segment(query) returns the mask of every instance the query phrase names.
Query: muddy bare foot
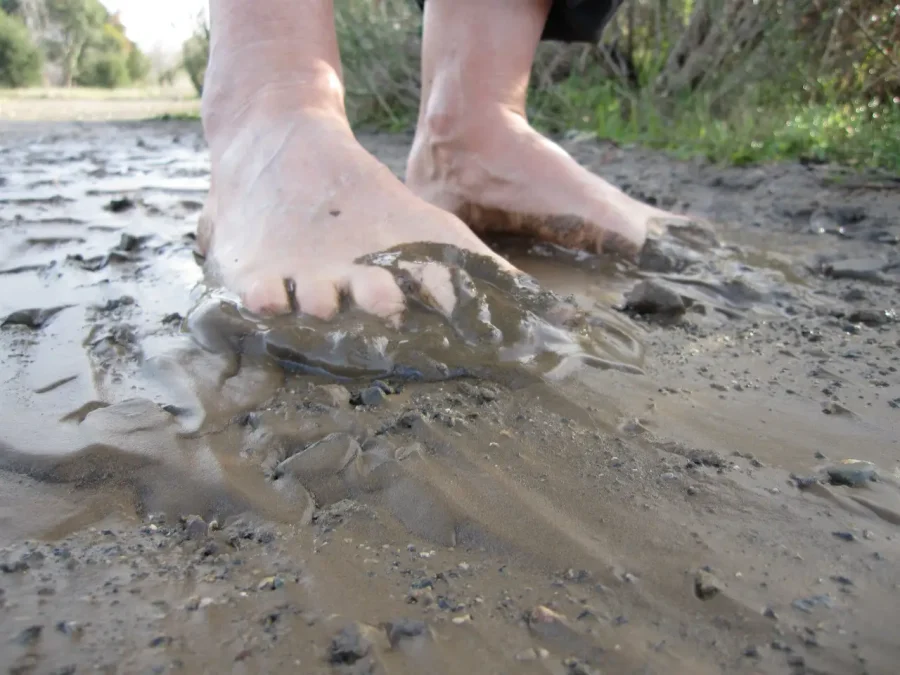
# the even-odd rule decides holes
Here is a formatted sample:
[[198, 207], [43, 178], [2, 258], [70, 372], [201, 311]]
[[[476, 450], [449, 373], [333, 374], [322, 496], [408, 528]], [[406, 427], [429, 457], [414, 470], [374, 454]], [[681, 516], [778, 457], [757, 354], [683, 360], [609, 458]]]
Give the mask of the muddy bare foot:
[[428, 201], [459, 216], [477, 232], [500, 232], [526, 235], [572, 248], [598, 252], [611, 249], [632, 253], [642, 246], [648, 235], [660, 232], [664, 222], [678, 217], [639, 202], [584, 168], [562, 148], [533, 130], [521, 114], [498, 107], [491, 112], [480, 110], [476, 119], [458, 119], [444, 115], [426, 116], [425, 124], [420, 125], [407, 167], [407, 182], [414, 192]]
[[[199, 231], [198, 242], [219, 282], [239, 295], [249, 310], [261, 313], [285, 313], [292, 309], [324, 319], [334, 316], [346, 295], [360, 308], [375, 315], [397, 319], [405, 306], [403, 294], [386, 269], [358, 264], [357, 259], [397, 245], [419, 242], [448, 244], [494, 257], [505, 270], [512, 267], [493, 253], [460, 220], [417, 198], [384, 166], [357, 143], [345, 113], [340, 61], [331, 4], [305, 0], [240, 6], [217, 5], [211, 15], [215, 38], [205, 79], [202, 117], [211, 160], [211, 190]], [[439, 303], [452, 297], [448, 270], [429, 266], [409, 271]]]
[[[200, 227], [199, 244], [225, 286], [238, 294], [251, 312], [284, 313], [294, 308], [326, 320], [337, 312], [342, 294], [347, 294], [363, 310], [388, 318], [398, 318], [404, 307], [404, 298], [391, 275], [382, 268], [357, 264], [357, 258], [408, 242], [442, 242], [494, 257], [506, 269], [510, 265], [491, 252], [459, 219], [415, 197], [391, 172], [357, 143], [345, 121], [330, 115], [295, 113], [276, 119], [246, 123], [225, 146], [213, 143], [213, 189]], [[425, 271], [422, 282], [436, 298], [452, 296], [448, 275]]]

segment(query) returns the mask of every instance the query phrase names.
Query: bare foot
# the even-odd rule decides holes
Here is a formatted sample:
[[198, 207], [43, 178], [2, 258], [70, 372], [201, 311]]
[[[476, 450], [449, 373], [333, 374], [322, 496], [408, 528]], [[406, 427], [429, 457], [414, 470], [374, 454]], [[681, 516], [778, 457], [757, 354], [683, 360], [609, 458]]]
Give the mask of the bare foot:
[[534, 131], [522, 115], [498, 105], [467, 115], [426, 115], [420, 124], [407, 166], [407, 183], [414, 192], [431, 203], [459, 216], [477, 232], [507, 232], [531, 236], [567, 247], [598, 252], [611, 249], [633, 253], [640, 249], [648, 235], [661, 230], [661, 222], [676, 216], [637, 201], [581, 166], [559, 146]]
[[[254, 118], [252, 113], [244, 117], [240, 126], [212, 125], [217, 138], [210, 138], [213, 185], [200, 226], [197, 242], [226, 287], [239, 294], [247, 308], [258, 313], [286, 313], [293, 309], [328, 320], [338, 311], [341, 296], [347, 294], [363, 311], [397, 320], [404, 309], [404, 297], [390, 273], [383, 268], [355, 264], [356, 259], [403, 243], [424, 242], [446, 243], [494, 257], [502, 268], [512, 269], [506, 261], [492, 252], [460, 219], [417, 198], [391, 172], [357, 143], [346, 121], [339, 114], [321, 110], [305, 111], [294, 108]], [[435, 268], [413, 271], [439, 306], [454, 302], [449, 275]]]

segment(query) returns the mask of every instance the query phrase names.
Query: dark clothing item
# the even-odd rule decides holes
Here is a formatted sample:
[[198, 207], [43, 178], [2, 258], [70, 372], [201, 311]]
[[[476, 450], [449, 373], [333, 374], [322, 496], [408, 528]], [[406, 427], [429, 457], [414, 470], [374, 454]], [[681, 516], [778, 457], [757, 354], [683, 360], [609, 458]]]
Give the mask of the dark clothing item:
[[[603, 30], [618, 8], [624, 0], [554, 0], [541, 39], [571, 43], [578, 42], [595, 43], [599, 41]], [[420, 7], [424, 6], [425, 0], [416, 0]], [[492, 0], [482, 0], [486, 3]]]

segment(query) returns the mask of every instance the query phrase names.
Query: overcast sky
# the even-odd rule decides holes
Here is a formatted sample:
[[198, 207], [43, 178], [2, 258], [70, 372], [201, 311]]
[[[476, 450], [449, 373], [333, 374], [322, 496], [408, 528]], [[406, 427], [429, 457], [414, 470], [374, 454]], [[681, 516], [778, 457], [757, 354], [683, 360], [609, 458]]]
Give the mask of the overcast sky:
[[197, 16], [207, 8], [207, 0], [100, 0], [110, 12], [121, 12], [121, 17], [129, 38], [139, 45], [141, 49], [148, 52], [157, 49], [168, 51], [179, 50], [182, 44], [193, 32]]

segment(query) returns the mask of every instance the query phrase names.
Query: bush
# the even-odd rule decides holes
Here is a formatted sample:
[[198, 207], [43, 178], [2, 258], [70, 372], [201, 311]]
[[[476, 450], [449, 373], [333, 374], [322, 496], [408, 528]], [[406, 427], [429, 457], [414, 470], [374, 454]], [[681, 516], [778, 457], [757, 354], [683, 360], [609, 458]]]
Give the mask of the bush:
[[202, 96], [204, 79], [209, 57], [209, 31], [205, 26], [201, 26], [194, 35], [185, 42], [182, 49], [183, 63], [185, 69], [198, 94]]
[[140, 83], [145, 81], [150, 72], [152, 65], [150, 60], [136, 45], [132, 45], [127, 58], [127, 67], [129, 78], [132, 83]]
[[130, 83], [129, 70], [126, 56], [120, 53], [101, 53], [90, 58], [84, 65], [79, 67], [79, 71], [75, 81], [80, 86], [106, 88], [111, 89], [126, 86]]
[[22, 87], [41, 83], [43, 62], [42, 53], [35, 45], [27, 28], [21, 21], [0, 10], [0, 87]]

